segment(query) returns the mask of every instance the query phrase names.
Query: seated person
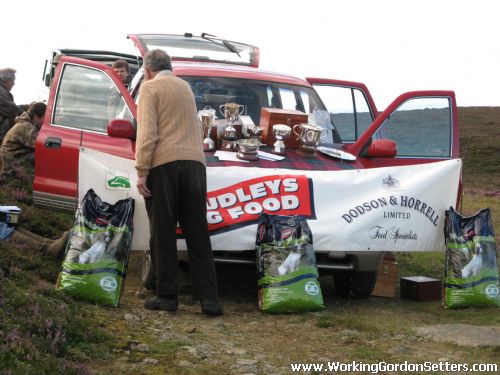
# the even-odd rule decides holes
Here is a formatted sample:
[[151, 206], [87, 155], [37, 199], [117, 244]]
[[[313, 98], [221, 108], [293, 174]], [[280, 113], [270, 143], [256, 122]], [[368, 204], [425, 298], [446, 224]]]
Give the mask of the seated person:
[[5, 173], [8, 173], [13, 166], [18, 165], [23, 167], [32, 179], [34, 171], [34, 155], [36, 138], [43, 121], [46, 109], [46, 104], [42, 102], [35, 102], [29, 106], [28, 110], [16, 118], [14, 126], [7, 132], [0, 147], [0, 154], [2, 155]]

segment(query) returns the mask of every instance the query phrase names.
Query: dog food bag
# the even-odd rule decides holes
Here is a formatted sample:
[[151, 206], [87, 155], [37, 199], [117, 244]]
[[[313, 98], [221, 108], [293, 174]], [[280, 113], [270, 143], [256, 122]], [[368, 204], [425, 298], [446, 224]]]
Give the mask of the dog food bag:
[[262, 214], [259, 221], [256, 244], [257, 252], [259, 307], [262, 312], [277, 313], [315, 311], [324, 308], [320, 285], [318, 281], [318, 275], [311, 231], [305, 218], [300, 216], [285, 216]]
[[79, 206], [66, 250], [65, 257], [57, 283], [57, 288], [72, 296], [108, 306], [117, 307], [123, 287], [131, 247], [133, 227], [132, 222], [134, 207], [134, 200], [130, 198], [118, 201], [114, 205], [103, 201], [91, 188], [86, 194]]
[[445, 223], [446, 255], [446, 262], [443, 301], [443, 307], [448, 308], [476, 307], [485, 306], [500, 306], [500, 299], [499, 276], [496, 243], [489, 209], [484, 209], [469, 217], [464, 217], [452, 208], [446, 212]]

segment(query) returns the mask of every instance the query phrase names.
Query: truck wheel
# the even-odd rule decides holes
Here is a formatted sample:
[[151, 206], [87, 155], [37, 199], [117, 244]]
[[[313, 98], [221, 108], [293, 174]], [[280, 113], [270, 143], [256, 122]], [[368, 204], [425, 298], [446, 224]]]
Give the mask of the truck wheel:
[[346, 271], [342, 272], [337, 272], [333, 273], [334, 287], [337, 295], [348, 298], [366, 298], [370, 296], [375, 286], [377, 276], [377, 272], [363, 272]]
[[144, 287], [145, 288], [149, 290], [153, 290], [155, 287], [155, 283], [154, 276], [152, 273], [151, 264], [151, 260], [150, 251], [148, 250], [146, 251], [145, 251], [142, 259], [141, 276], [141, 280]]

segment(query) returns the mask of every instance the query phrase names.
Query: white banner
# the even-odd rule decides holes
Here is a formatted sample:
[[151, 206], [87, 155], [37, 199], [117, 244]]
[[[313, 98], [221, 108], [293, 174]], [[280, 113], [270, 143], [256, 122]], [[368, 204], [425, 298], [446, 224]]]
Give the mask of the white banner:
[[[460, 159], [418, 165], [356, 170], [320, 171], [273, 169], [245, 167], [207, 167], [208, 194], [207, 198], [208, 218], [213, 250], [251, 250], [255, 248], [257, 221], [262, 211], [272, 214], [305, 216], [313, 234], [314, 248], [318, 251], [441, 251], [445, 248], [443, 229], [445, 211], [456, 204], [461, 168]], [[148, 220], [143, 199], [136, 190], [136, 175], [133, 161], [82, 147], [80, 154], [79, 177], [79, 196], [83, 197], [89, 188], [93, 188], [102, 199], [110, 203], [132, 196], [135, 200], [133, 249], [141, 250], [148, 249], [149, 235]], [[177, 242], [180, 249], [185, 249], [185, 241], [181, 239]]]

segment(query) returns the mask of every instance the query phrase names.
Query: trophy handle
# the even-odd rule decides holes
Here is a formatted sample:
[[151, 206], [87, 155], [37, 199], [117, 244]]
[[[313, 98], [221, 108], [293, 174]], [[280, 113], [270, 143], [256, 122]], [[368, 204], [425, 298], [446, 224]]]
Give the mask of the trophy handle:
[[324, 128], [323, 127], [320, 133], [321, 134], [324, 130], [325, 132], [325, 134], [321, 136], [320, 135], [320, 139], [325, 139], [323, 138], [327, 137], [328, 133], [328, 129]]
[[242, 114], [243, 113], [245, 108], [244, 105], [239, 105], [240, 108], [241, 106], [241, 111], [239, 110], [238, 116]]
[[223, 117], [224, 118], [226, 117], [225, 110], [222, 109], [227, 107], [224, 105], [226, 104], [223, 104], [219, 106], [219, 110]]
[[301, 127], [301, 124], [298, 124], [294, 125], [292, 129], [294, 134], [298, 137], [301, 137], [301, 133], [297, 133], [295, 129], [298, 127]]

